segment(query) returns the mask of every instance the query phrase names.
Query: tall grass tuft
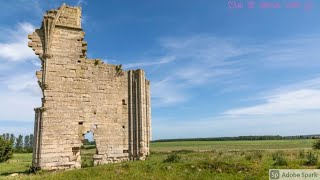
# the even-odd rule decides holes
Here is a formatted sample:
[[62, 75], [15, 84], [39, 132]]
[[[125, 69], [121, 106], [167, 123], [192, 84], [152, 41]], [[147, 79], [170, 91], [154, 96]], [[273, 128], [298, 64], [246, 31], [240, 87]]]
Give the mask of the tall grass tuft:
[[274, 163], [274, 165], [283, 166], [288, 165], [287, 161], [284, 157], [284, 153], [282, 151], [278, 151], [274, 153], [273, 152], [272, 156]]
[[305, 151], [304, 150], [300, 150], [299, 153], [299, 158], [301, 159], [305, 158], [306, 154], [305, 156]]
[[305, 165], [310, 166], [314, 166], [318, 163], [318, 159], [317, 155], [310, 151], [310, 152], [307, 153], [306, 158]]
[[181, 156], [176, 153], [172, 153], [168, 155], [167, 156], [167, 157], [162, 161], [166, 163], [179, 162], [181, 160]]
[[93, 167], [94, 165], [93, 160], [85, 159], [84, 159], [81, 164], [81, 167], [84, 168], [89, 167]]
[[260, 151], [256, 151], [249, 153], [245, 154], [245, 159], [249, 161], [254, 160], [261, 160], [263, 156], [263, 153]]
[[314, 142], [312, 147], [314, 148], [312, 149], [320, 149], [320, 139], [319, 139]]

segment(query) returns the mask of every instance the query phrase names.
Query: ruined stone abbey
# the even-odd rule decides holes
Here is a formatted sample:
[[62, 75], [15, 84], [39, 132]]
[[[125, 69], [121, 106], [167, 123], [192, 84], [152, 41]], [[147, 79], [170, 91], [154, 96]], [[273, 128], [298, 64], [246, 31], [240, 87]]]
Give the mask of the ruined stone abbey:
[[90, 59], [86, 57], [87, 44], [84, 40], [84, 32], [81, 27], [81, 8], [68, 6], [63, 4], [59, 9], [47, 11], [44, 16], [41, 27], [27, 37], [31, 40], [28, 44], [40, 58], [42, 65], [42, 70], [35, 72], [43, 94], [41, 107], [35, 109], [34, 143], [33, 160], [32, 164], [34, 168], [51, 170], [56, 169], [81, 168], [81, 147], [86, 133], [92, 131], [96, 144], [96, 153], [93, 157], [95, 165], [131, 160], [144, 160], [149, 154], [149, 144], [151, 137], [151, 123], [150, 82], [146, 80], [144, 71], [140, 69], [124, 71], [120, 65], [106, 64], [98, 59]]

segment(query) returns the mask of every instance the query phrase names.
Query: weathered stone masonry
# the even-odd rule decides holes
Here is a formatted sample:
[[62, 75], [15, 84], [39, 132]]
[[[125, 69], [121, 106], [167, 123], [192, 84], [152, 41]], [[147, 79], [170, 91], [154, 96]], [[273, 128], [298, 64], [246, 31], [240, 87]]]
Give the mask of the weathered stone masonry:
[[80, 148], [85, 134], [91, 130], [97, 145], [97, 151], [93, 158], [95, 165], [130, 160], [144, 160], [149, 153], [149, 145], [151, 134], [150, 82], [146, 80], [144, 70], [135, 70], [123, 71], [120, 65], [105, 64], [100, 60], [86, 58], [87, 44], [84, 40], [84, 33], [81, 28], [81, 8], [68, 6], [63, 4], [59, 9], [48, 11], [44, 16], [41, 28], [36, 29], [34, 33], [28, 36], [30, 40], [29, 45], [39, 57], [42, 63], [42, 69], [36, 73], [43, 95], [41, 108], [35, 108], [35, 114], [33, 164], [33, 168], [51, 169], [81, 168]]

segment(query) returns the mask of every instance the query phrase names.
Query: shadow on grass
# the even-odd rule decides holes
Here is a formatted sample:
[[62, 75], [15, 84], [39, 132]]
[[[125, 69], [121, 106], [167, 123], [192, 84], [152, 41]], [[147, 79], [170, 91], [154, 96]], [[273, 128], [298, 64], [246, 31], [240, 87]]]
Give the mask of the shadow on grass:
[[30, 171], [32, 170], [26, 170], [24, 171], [18, 171], [8, 172], [0, 173], [0, 177], [3, 176], [9, 176], [13, 174], [24, 175], [34, 174], [34, 173]]

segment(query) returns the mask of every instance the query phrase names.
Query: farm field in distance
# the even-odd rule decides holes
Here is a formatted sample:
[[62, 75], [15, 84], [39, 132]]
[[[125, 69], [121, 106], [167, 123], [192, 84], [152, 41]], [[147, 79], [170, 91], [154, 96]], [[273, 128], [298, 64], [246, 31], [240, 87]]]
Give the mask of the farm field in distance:
[[[134, 161], [112, 164], [102, 165], [95, 167], [86, 167], [81, 169], [56, 172], [39, 171], [35, 174], [28, 174], [27, 172], [31, 164], [31, 154], [14, 154], [14, 158], [5, 163], [0, 163], [0, 179], [100, 179], [268, 179], [268, 171], [270, 168], [293, 169], [312, 169], [319, 168], [319, 164], [307, 165], [308, 156], [309, 152], [316, 156], [320, 155], [319, 151], [311, 149], [312, 143], [316, 140], [308, 139], [301, 140], [268, 140], [246, 141], [187, 141], [165, 142], [155, 142], [151, 143], [151, 155], [147, 161]], [[82, 149], [82, 158], [85, 166], [90, 166], [90, 162], [95, 149]], [[15, 176], [9, 176], [13, 173], [19, 173]]]
[[296, 139], [292, 140], [247, 140], [225, 141], [185, 141], [163, 142], [157, 142], [151, 143], [151, 151], [157, 151], [157, 152], [161, 151], [165, 152], [165, 151], [188, 150], [200, 151], [223, 150], [260, 150], [293, 149], [298, 149], [311, 148], [314, 140], [310, 139]]

